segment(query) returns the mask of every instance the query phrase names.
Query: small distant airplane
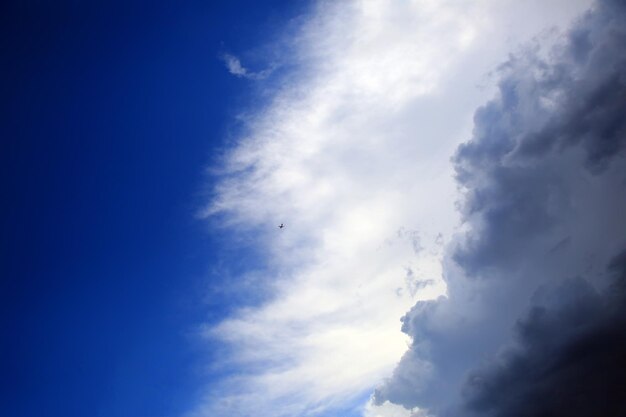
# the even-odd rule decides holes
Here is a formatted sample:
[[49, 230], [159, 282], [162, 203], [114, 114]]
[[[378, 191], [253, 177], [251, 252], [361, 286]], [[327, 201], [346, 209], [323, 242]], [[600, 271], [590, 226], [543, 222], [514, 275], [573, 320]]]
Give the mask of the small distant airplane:
[[281, 229], [285, 227], [283, 223], [282, 223], [277, 227]]

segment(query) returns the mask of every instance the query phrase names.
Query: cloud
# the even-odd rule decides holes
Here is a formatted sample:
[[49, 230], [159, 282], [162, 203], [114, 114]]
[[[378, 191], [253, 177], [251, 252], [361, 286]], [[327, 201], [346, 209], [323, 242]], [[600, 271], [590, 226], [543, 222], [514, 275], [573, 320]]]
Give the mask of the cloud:
[[546, 415], [557, 416], [622, 415], [626, 409], [623, 393], [626, 386], [626, 303], [624, 288], [626, 273], [625, 254], [608, 268], [615, 275], [616, 283], [601, 295], [585, 280], [579, 278], [566, 281], [556, 288], [539, 292], [533, 301], [527, 315], [515, 324], [515, 342], [500, 352], [495, 359], [473, 371], [469, 374], [463, 389], [465, 407], [476, 415], [505, 416], [537, 416]]
[[275, 69], [273, 65], [266, 69], [262, 71], [257, 72], [253, 72], [249, 70], [242, 65], [240, 60], [236, 56], [226, 53], [221, 56], [221, 57], [230, 73], [238, 77], [245, 78], [253, 80], [262, 80], [268, 77]]
[[[399, 319], [419, 300], [432, 300], [447, 291], [442, 278], [443, 252], [459, 221], [454, 206], [457, 190], [449, 158], [462, 139], [471, 135], [471, 115], [494, 91], [485, 75], [504, 59], [512, 41], [526, 40], [549, 25], [563, 25], [587, 5], [586, 1], [525, 2], [457, 1], [436, 2], [424, 0], [397, 2], [372, 0], [343, 2], [319, 1], [291, 41], [289, 51], [294, 71], [283, 78], [278, 86], [263, 80], [259, 84], [271, 93], [267, 104], [241, 116], [245, 130], [224, 159], [212, 200], [203, 215], [219, 219], [233, 236], [246, 236], [262, 256], [254, 275], [259, 291], [269, 295], [264, 302], [244, 307], [218, 323], [206, 324], [202, 333], [210, 342], [224, 344], [223, 354], [211, 365], [215, 380], [206, 390], [205, 400], [191, 414], [197, 416], [296, 416], [329, 413], [358, 408], [370, 415], [388, 416], [406, 413], [386, 402], [364, 404], [371, 391], [392, 371], [410, 341], [400, 331]], [[404, 381], [426, 378], [419, 370], [432, 368], [427, 360], [414, 361], [402, 370]], [[242, 76], [249, 73], [236, 59], [229, 62], [231, 72]], [[404, 321], [405, 331], [414, 326], [409, 314]], [[419, 352], [413, 350], [408, 355], [419, 359]], [[528, 22], [519, 22], [521, 15], [528, 15]], [[230, 281], [237, 288], [238, 276]], [[411, 396], [410, 388], [400, 396]]]
[[446, 252], [444, 272], [448, 287], [448, 298], [419, 302], [403, 317], [403, 330], [412, 337], [411, 346], [388, 381], [377, 389], [374, 399], [424, 409], [441, 416], [621, 415], [626, 405], [623, 400], [625, 344], [623, 282], [623, 256], [614, 258], [626, 248], [626, 141], [626, 25], [626, 5], [620, 1], [607, 0], [596, 3], [553, 48], [542, 48], [539, 41], [519, 51], [500, 67], [497, 97], [475, 111], [472, 139], [459, 147], [454, 160], [462, 198], [463, 230]]

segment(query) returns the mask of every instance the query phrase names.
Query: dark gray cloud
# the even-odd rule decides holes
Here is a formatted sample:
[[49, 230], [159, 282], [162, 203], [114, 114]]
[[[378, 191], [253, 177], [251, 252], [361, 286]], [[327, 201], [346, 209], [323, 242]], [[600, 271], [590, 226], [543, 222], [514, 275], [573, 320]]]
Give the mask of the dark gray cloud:
[[478, 226], [483, 226], [479, 233], [473, 233], [465, 248], [457, 251], [456, 258], [468, 271], [521, 258], [518, 253], [534, 243], [534, 238], [543, 236], [562, 219], [562, 210], [566, 208], [569, 189], [567, 183], [571, 176], [567, 169], [582, 169], [563, 158], [563, 153], [583, 153], [585, 167], [595, 173], [606, 171], [614, 158], [623, 159], [626, 136], [626, 9], [624, 1], [607, 1], [598, 2], [597, 9], [588, 13], [569, 34], [567, 46], [552, 51], [550, 58], [542, 59], [532, 50], [512, 58], [502, 69], [505, 75], [499, 83], [499, 98], [476, 111], [474, 139], [460, 147], [455, 159], [459, 184], [468, 192], [464, 213]]
[[403, 319], [403, 329], [414, 341], [389, 380], [374, 393], [378, 403], [388, 400], [409, 407], [422, 407], [439, 416], [553, 416], [626, 415], [622, 392], [626, 392], [626, 302], [625, 298], [626, 244], [626, 0], [602, 0], [580, 19], [557, 46], [545, 52], [536, 44], [511, 57], [500, 69], [499, 95], [475, 112], [473, 138], [459, 148], [454, 160], [459, 186], [463, 193], [462, 214], [468, 230], [450, 248], [445, 266], [449, 297], [418, 303]]
[[603, 294], [599, 294], [585, 279], [572, 279], [553, 289], [542, 289], [538, 294], [525, 318], [518, 321], [515, 327], [516, 341], [499, 353], [495, 359], [470, 373], [463, 388], [464, 402], [464, 414], [499, 417], [562, 416], [574, 417], [601, 416], [626, 416], [626, 317], [624, 285], [626, 274], [626, 256], [622, 255], [620, 261], [612, 267], [618, 281]]

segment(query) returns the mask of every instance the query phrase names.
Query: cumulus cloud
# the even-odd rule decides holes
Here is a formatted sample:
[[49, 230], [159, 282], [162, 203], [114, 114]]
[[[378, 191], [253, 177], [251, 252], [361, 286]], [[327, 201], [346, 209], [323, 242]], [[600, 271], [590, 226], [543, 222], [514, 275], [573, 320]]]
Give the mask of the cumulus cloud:
[[623, 254], [626, 243], [626, 4], [617, 0], [607, 0], [596, 3], [553, 48], [546, 49], [536, 42], [516, 54], [500, 67], [497, 97], [475, 112], [472, 139], [459, 147], [454, 160], [463, 200], [461, 207], [464, 230], [446, 252], [444, 273], [448, 284], [448, 297], [419, 303], [403, 317], [403, 330], [412, 337], [412, 344], [389, 380], [376, 391], [375, 399], [423, 409], [440, 416], [555, 416], [622, 415], [626, 410], [624, 398], [626, 343]]
[[[424, 390], [442, 371], [437, 361], [423, 355], [430, 347], [414, 342], [388, 385], [377, 394], [377, 403], [365, 404], [371, 392], [393, 369], [410, 341], [399, 329], [399, 319], [419, 300], [431, 300], [445, 293], [442, 266], [444, 249], [457, 225], [455, 171], [448, 160], [462, 139], [471, 135], [471, 115], [494, 91], [485, 75], [504, 59], [510, 47], [553, 25], [563, 26], [588, 5], [587, 0], [524, 1], [409, 1], [358, 0], [342, 2], [318, 1], [288, 46], [294, 72], [284, 76], [278, 87], [267, 84], [266, 105], [240, 117], [245, 123], [244, 132], [224, 160], [211, 203], [206, 208], [204, 216], [217, 216], [233, 235], [247, 234], [262, 255], [264, 267], [254, 273], [258, 287], [269, 295], [264, 302], [242, 308], [220, 322], [205, 326], [203, 336], [226, 347], [212, 367], [217, 376], [207, 391], [204, 402], [191, 413], [198, 416], [296, 416], [356, 410], [370, 416], [406, 416], [408, 412], [394, 403], [410, 408], [422, 404], [412, 399], [417, 388]], [[435, 332], [412, 318], [418, 314], [416, 308], [404, 318], [404, 330], [415, 338], [419, 325], [427, 332]], [[226, 63], [236, 76], [250, 74], [235, 57]], [[436, 317], [433, 326], [456, 326], [455, 316], [443, 321]], [[458, 280], [447, 280], [451, 300], [459, 288]], [[438, 302], [419, 304], [421, 310], [443, 310]], [[578, 235], [564, 246], [577, 246]]]

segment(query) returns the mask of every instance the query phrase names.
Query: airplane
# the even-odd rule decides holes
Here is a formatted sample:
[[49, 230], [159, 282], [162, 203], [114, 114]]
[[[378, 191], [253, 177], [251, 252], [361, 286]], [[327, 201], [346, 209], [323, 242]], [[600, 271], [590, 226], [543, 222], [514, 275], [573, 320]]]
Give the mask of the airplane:
[[284, 224], [282, 223], [277, 227], [281, 229], [284, 228]]

